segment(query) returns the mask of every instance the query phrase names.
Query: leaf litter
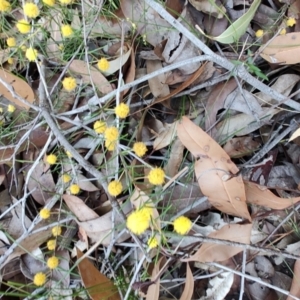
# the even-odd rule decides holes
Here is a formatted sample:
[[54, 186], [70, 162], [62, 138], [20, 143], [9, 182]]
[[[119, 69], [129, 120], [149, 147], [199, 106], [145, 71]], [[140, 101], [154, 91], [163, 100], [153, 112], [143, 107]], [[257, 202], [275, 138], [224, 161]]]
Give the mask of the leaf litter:
[[[17, 291], [22, 299], [40, 298], [65, 299], [201, 299], [300, 299], [299, 236], [300, 179], [299, 106], [299, 6], [297, 1], [268, 2], [262, 1], [167, 1], [161, 6], [151, 0], [89, 2], [61, 0], [51, 6], [52, 1], [42, 1], [29, 12], [21, 1], [7, 4], [9, 8], [0, 7], [3, 25], [1, 29], [0, 120], [0, 223], [0, 249], [1, 296], [13, 296]], [[26, 23], [14, 25], [21, 19], [30, 20], [28, 33]], [[61, 25], [70, 25], [67, 35]]]

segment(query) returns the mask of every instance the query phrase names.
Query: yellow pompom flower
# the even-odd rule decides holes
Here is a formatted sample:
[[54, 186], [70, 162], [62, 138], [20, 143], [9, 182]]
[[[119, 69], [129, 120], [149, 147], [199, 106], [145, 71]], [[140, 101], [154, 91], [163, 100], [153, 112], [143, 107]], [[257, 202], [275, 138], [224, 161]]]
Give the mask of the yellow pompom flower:
[[31, 2], [27, 2], [29, 3], [25, 3], [24, 8], [24, 13], [27, 17], [31, 18], [35, 18], [40, 14], [39, 9], [37, 5]]
[[26, 52], [27, 48], [25, 45], [23, 45], [20, 47], [21, 51]]
[[94, 131], [98, 134], [103, 134], [105, 132], [106, 128], [106, 123], [103, 121], [96, 121], [93, 125], [93, 127]]
[[75, 195], [79, 194], [80, 190], [80, 189], [79, 185], [75, 184], [72, 184], [69, 188], [71, 194]]
[[174, 229], [174, 231], [181, 235], [186, 235], [184, 234], [188, 233], [192, 226], [192, 223], [190, 219], [184, 216], [181, 216], [176, 219], [175, 219], [173, 223]]
[[97, 65], [99, 69], [99, 70], [104, 72], [108, 70], [109, 68], [109, 62], [106, 58], [102, 58], [98, 61]]
[[52, 228], [52, 235], [55, 237], [61, 235], [62, 231], [62, 228], [60, 226], [56, 226]]
[[24, 19], [22, 19], [17, 22], [16, 26], [20, 33], [25, 34], [29, 32], [30, 32], [31, 26], [29, 22]]
[[11, 65], [14, 63], [14, 60], [11, 56], [9, 59], [8, 57], [7, 63]]
[[105, 146], [108, 151], [114, 151], [116, 147], [117, 143], [116, 141], [105, 140]]
[[281, 29], [281, 30], [279, 34], [281, 35], [285, 35], [286, 33], [286, 28], [285, 28]]
[[46, 274], [45, 274], [41, 272], [40, 272], [36, 274], [35, 275], [33, 281], [33, 283], [37, 286], [43, 286], [45, 284], [46, 280]]
[[48, 219], [50, 216], [50, 210], [46, 208], [43, 208], [40, 212], [40, 214], [39, 212], [41, 218], [44, 219]]
[[135, 234], [139, 235], [145, 232], [148, 228], [150, 224], [150, 219], [149, 215], [145, 210], [141, 209], [142, 210], [137, 210], [131, 213], [128, 217], [126, 223], [127, 228], [132, 232]]
[[55, 154], [51, 154], [46, 157], [46, 162], [50, 165], [52, 165], [56, 164], [57, 160], [57, 156]]
[[77, 86], [76, 79], [72, 77], [66, 77], [62, 82], [63, 88], [69, 92], [74, 90], [76, 87]]
[[0, 12], [7, 12], [11, 10], [11, 5], [8, 1], [4, 0], [0, 0]]
[[66, 150], [65, 152], [68, 157], [71, 158], [73, 157], [72, 153], [70, 151]]
[[69, 25], [62, 25], [61, 28], [61, 32], [63, 37], [66, 38], [70, 37], [73, 33], [73, 30], [71, 26]]
[[152, 249], [157, 247], [158, 245], [158, 241], [156, 237], [150, 237], [147, 242], [149, 249]]
[[106, 128], [105, 132], [104, 133], [105, 140], [106, 139], [110, 141], [117, 141], [118, 139], [119, 133], [117, 128], [113, 126], [111, 127]]
[[115, 107], [115, 114], [120, 118], [126, 118], [128, 115], [130, 110], [128, 105], [124, 103], [123, 103], [119, 104], [119, 105]]
[[73, 0], [59, 0], [59, 2], [63, 5], [68, 5], [73, 3]]
[[35, 49], [31, 47], [27, 49], [25, 54], [26, 58], [30, 61], [35, 61], [37, 57], [38, 53], [39, 52]]
[[147, 152], [147, 148], [145, 144], [146, 143], [140, 142], [135, 142], [133, 146], [133, 150], [137, 156], [141, 157]]
[[64, 183], [67, 183], [71, 181], [71, 176], [68, 174], [63, 174], [62, 179]]
[[55, 0], [43, 0], [43, 3], [51, 7], [53, 7], [55, 4]]
[[14, 106], [10, 104], [9, 103], [7, 110], [9, 113], [13, 113], [16, 109], [15, 106]]
[[259, 38], [263, 36], [264, 35], [264, 31], [261, 29], [259, 30], [257, 30], [255, 34], [257, 38]]
[[123, 187], [121, 182], [116, 180], [112, 181], [108, 184], [108, 190], [109, 194], [116, 197], [117, 196], [122, 193]]
[[47, 265], [50, 269], [54, 269], [58, 267], [57, 266], [59, 265], [59, 259], [55, 256], [51, 256], [53, 257], [48, 258], [47, 263]]
[[9, 48], [10, 47], [15, 47], [16, 45], [16, 39], [13, 37], [11, 37], [7, 39], [6, 42]]
[[164, 171], [162, 168], [154, 168], [149, 172], [148, 177], [149, 182], [154, 185], [160, 185], [164, 183], [165, 172]]
[[288, 27], [293, 27], [296, 23], [296, 22], [295, 18], [290, 18], [292, 17], [288, 18], [288, 21], [287, 19], [286, 23]]
[[56, 247], [56, 240], [54, 239], [52, 239], [47, 242], [47, 246], [48, 250], [52, 250], [51, 251], [55, 249]]

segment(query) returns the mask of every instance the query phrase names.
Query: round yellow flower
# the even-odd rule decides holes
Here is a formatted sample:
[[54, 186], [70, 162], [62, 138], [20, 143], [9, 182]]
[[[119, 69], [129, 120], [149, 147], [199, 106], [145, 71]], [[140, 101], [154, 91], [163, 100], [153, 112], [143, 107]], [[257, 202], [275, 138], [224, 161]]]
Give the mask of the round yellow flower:
[[98, 61], [97, 65], [99, 69], [99, 70], [104, 72], [108, 70], [109, 68], [109, 62], [106, 58], [102, 58]]
[[285, 35], [286, 33], [286, 28], [285, 28], [281, 29], [281, 30], [279, 34], [281, 35]]
[[40, 272], [36, 274], [35, 275], [33, 281], [33, 283], [37, 286], [43, 286], [45, 284], [46, 280], [46, 274], [45, 274], [41, 272]]
[[12, 113], [16, 110], [15, 106], [11, 105], [8, 105], [7, 111], [10, 113]]
[[43, 0], [43, 3], [51, 7], [53, 7], [55, 4], [55, 0]]
[[156, 237], [150, 237], [147, 242], [149, 249], [152, 249], [157, 247], [158, 245], [158, 241]]
[[29, 2], [27, 3], [25, 3], [24, 8], [24, 13], [27, 17], [32, 18], [36, 18], [39, 14], [40, 13], [39, 10], [38, 6], [36, 4]]
[[108, 190], [109, 194], [116, 197], [117, 196], [122, 193], [123, 187], [121, 182], [119, 181], [113, 180], [115, 181], [111, 181], [108, 185]]
[[287, 26], [292, 27], [296, 24], [296, 22], [295, 18], [290, 18], [292, 17], [288, 18], [288, 20], [286, 22]]
[[124, 103], [123, 103], [119, 104], [119, 105], [115, 107], [115, 114], [120, 118], [126, 118], [128, 115], [130, 110], [128, 105]]
[[56, 240], [54, 239], [52, 239], [47, 242], [47, 246], [48, 250], [54, 250], [56, 247]]
[[11, 5], [8, 1], [4, 0], [0, 0], [0, 12], [7, 12], [11, 10]]
[[259, 38], [263, 36], [264, 35], [264, 31], [261, 29], [259, 30], [257, 30], [255, 34], [257, 38]]
[[11, 56], [9, 59], [8, 57], [7, 63], [11, 65], [14, 63], [14, 60]]
[[108, 151], [114, 151], [116, 147], [117, 143], [116, 141], [105, 140], [105, 146]]
[[52, 228], [52, 235], [56, 237], [57, 236], [61, 235], [62, 231], [62, 228], [60, 226], [56, 226]]
[[13, 37], [11, 37], [7, 39], [6, 42], [9, 48], [10, 47], [15, 47], [16, 45], [16, 39]]
[[57, 268], [58, 264], [59, 266], [59, 259], [55, 256], [50, 257], [47, 261], [47, 265], [50, 269], [54, 269]]
[[25, 34], [29, 32], [30, 32], [31, 26], [29, 22], [24, 19], [22, 19], [17, 22], [16, 26], [20, 33]]
[[72, 184], [69, 188], [71, 194], [75, 195], [79, 194], [80, 190], [80, 189], [79, 185], [75, 184]]
[[148, 228], [150, 224], [150, 220], [149, 215], [144, 211], [146, 210], [136, 210], [129, 215], [126, 222], [126, 225], [129, 230], [135, 234], [139, 235], [145, 232]]
[[70, 151], [66, 150], [65, 152], [68, 157], [71, 158], [73, 157], [72, 153]]
[[69, 25], [62, 25], [61, 28], [61, 32], [63, 37], [66, 38], [70, 37], [73, 33], [73, 30], [71, 26]]
[[41, 218], [44, 219], [48, 219], [50, 216], [50, 210], [46, 208], [43, 208], [40, 212], [40, 214], [39, 212]]
[[105, 132], [104, 133], [105, 140], [106, 139], [110, 141], [117, 141], [118, 139], [119, 133], [117, 128], [113, 126], [111, 127], [106, 128]]
[[21, 51], [26, 52], [27, 48], [25, 45], [23, 45], [20, 47]]
[[74, 90], [76, 87], [77, 86], [76, 79], [72, 77], [66, 77], [62, 82], [63, 88], [69, 92]]
[[67, 183], [71, 181], [71, 176], [68, 174], [63, 174], [62, 179], [64, 183]]
[[154, 168], [149, 172], [148, 177], [149, 182], [154, 185], [160, 185], [164, 183], [165, 172], [164, 171], [162, 168]]
[[55, 154], [51, 154], [46, 157], [46, 162], [50, 165], [52, 165], [56, 164], [57, 160], [57, 156]]
[[192, 226], [192, 223], [190, 219], [184, 216], [181, 216], [176, 219], [175, 219], [173, 223], [174, 229], [174, 231], [181, 235], [184, 235], [189, 232]]
[[26, 55], [25, 53], [26, 58], [30, 61], [35, 61], [37, 57], [38, 53], [39, 52], [35, 49], [31, 47], [26, 50]]
[[93, 127], [94, 131], [98, 134], [103, 134], [105, 132], [106, 128], [106, 123], [103, 121], [96, 121], [93, 125]]
[[135, 144], [134, 142], [133, 149], [133, 150], [137, 156], [141, 157], [147, 152], [147, 148], [145, 144], [142, 142], [136, 142]]
[[73, 0], [59, 0], [59, 2], [63, 5], [68, 5], [73, 3]]

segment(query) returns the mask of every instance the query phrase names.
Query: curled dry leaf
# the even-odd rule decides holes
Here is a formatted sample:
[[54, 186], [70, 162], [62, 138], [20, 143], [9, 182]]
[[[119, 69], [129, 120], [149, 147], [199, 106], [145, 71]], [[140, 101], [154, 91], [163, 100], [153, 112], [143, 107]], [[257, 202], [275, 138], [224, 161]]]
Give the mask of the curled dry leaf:
[[80, 188], [81, 189], [85, 191], [91, 192], [100, 190], [93, 184], [84, 176], [81, 174], [77, 174], [78, 184]]
[[235, 174], [239, 171], [226, 152], [208, 135], [199, 127], [192, 122], [187, 117], [183, 117], [181, 122], [177, 125], [177, 133], [179, 138], [186, 148], [198, 159], [195, 164], [195, 173], [201, 190], [205, 196], [207, 196], [211, 204], [221, 211], [231, 215], [242, 217], [251, 220], [251, 218], [247, 208], [244, 186], [241, 176], [230, 176]]
[[246, 198], [248, 203], [252, 203], [252, 204], [264, 206], [269, 208], [274, 209], [280, 210], [285, 209], [291, 206], [300, 201], [300, 197], [292, 198], [282, 198], [278, 197], [271, 192], [267, 187], [261, 186], [257, 184], [253, 183], [249, 181], [244, 181], [245, 185]]
[[247, 136], [245, 137], [240, 137], [231, 139], [225, 144], [223, 148], [226, 153], [232, 158], [239, 158], [248, 155], [252, 153], [259, 148], [260, 144], [259, 142], [253, 140], [251, 136]]
[[[293, 279], [292, 284], [290, 290], [290, 294], [293, 296], [300, 298], [300, 286], [299, 282], [300, 278], [300, 260], [296, 260], [295, 265], [294, 263], [293, 275]], [[291, 300], [295, 298], [293, 298], [289, 296], [288, 296], [287, 300]]]
[[193, 294], [194, 290], [194, 280], [193, 275], [190, 268], [189, 263], [187, 263], [186, 266], [186, 277], [185, 286], [182, 294], [180, 298], [180, 300], [188, 300], [192, 299]]
[[90, 262], [88, 258], [80, 259], [83, 257], [83, 253], [77, 248], [77, 257], [79, 261], [78, 266], [81, 278], [84, 285], [91, 298], [94, 300], [106, 299], [111, 300], [120, 300], [120, 298], [117, 286], [108, 278], [104, 275]]
[[[243, 251], [243, 247], [238, 247], [219, 244], [211, 243], [204, 243], [195, 254], [188, 258], [182, 261], [190, 261], [209, 262], [224, 261]], [[252, 227], [252, 224], [241, 225], [239, 224], [231, 224], [223, 226], [220, 230], [218, 230], [209, 234], [208, 237], [223, 240], [237, 242], [245, 244], [250, 244], [250, 240]]]
[[[28, 102], [32, 104], [33, 103], [35, 98], [34, 93], [32, 89], [25, 81], [18, 77], [3, 69], [1, 69], [0, 72], [0, 78], [13, 88], [14, 92], [22, 98]], [[24, 108], [28, 110], [31, 107], [25, 103], [24, 103], [13, 97], [8, 89], [1, 83], [0, 84], [0, 94], [16, 105], [20, 107]]]
[[214, 17], [218, 18], [223, 18], [226, 12], [226, 10], [224, 6], [222, 5], [220, 1], [218, 1], [220, 3], [214, 3], [217, 1], [202, 0], [189, 0], [189, 1], [197, 10]]
[[171, 143], [174, 138], [176, 134], [176, 130], [178, 122], [176, 121], [175, 123], [169, 124], [165, 123], [159, 133], [159, 134], [154, 141], [153, 146], [154, 149], [157, 150], [161, 149], [167, 146]]

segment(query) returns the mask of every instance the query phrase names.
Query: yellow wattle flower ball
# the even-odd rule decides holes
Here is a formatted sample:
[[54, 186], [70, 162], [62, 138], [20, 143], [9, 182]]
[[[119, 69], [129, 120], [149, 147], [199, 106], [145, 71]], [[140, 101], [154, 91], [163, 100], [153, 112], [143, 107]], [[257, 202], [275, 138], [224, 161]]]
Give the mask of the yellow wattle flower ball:
[[105, 146], [108, 151], [114, 151], [117, 145], [117, 142], [115, 141], [105, 140]]
[[120, 118], [126, 118], [128, 115], [130, 110], [128, 105], [124, 103], [123, 103], [119, 104], [119, 105], [115, 107], [115, 114]]
[[24, 11], [24, 13], [27, 17], [32, 18], [36, 18], [39, 14], [40, 12], [38, 6], [36, 4], [29, 2], [27, 4], [26, 2], [23, 9]]
[[45, 208], [43, 208], [40, 212], [40, 214], [39, 212], [41, 218], [43, 219], [47, 219], [49, 218], [51, 213], [49, 209]]
[[73, 157], [72, 153], [70, 151], [66, 150], [65, 152], [68, 157], [71, 158]]
[[63, 37], [66, 38], [70, 37], [74, 32], [73, 31], [72, 27], [69, 25], [62, 25], [61, 28], [61, 32]]
[[16, 107], [10, 104], [9, 103], [7, 110], [9, 113], [13, 113], [16, 109]]
[[16, 39], [13, 37], [11, 37], [7, 39], [6, 42], [9, 48], [10, 47], [15, 47], [16, 45]]
[[9, 59], [8, 57], [7, 63], [11, 65], [14, 63], [14, 60], [11, 56]]
[[47, 242], [47, 246], [48, 250], [52, 250], [51, 251], [55, 249], [56, 247], [56, 240], [54, 239], [52, 239]]
[[116, 180], [112, 181], [108, 184], [108, 190], [109, 194], [116, 197], [117, 196], [122, 193], [123, 187], [121, 182]]
[[160, 185], [164, 183], [165, 172], [164, 171], [162, 168], [154, 168], [149, 172], [148, 177], [149, 182], [154, 185]]
[[263, 36], [264, 35], [264, 31], [262, 29], [258, 29], [260, 30], [257, 30], [255, 34], [257, 38], [259, 38]]
[[295, 18], [290, 18], [292, 17], [288, 18], [288, 21], [287, 19], [286, 23], [288, 27], [293, 27], [296, 23], [296, 22]]
[[76, 87], [77, 86], [76, 79], [72, 77], [65, 77], [63, 81], [62, 82], [63, 88], [69, 92], [74, 90]]
[[38, 53], [39, 52], [35, 49], [31, 47], [27, 49], [25, 54], [26, 58], [30, 61], [35, 61], [37, 57]]
[[150, 237], [147, 242], [147, 244], [150, 250], [151, 249], [156, 248], [158, 245], [158, 241], [156, 237]]
[[33, 281], [33, 283], [37, 286], [43, 286], [45, 284], [46, 280], [46, 274], [45, 274], [41, 272], [40, 272], [36, 274], [35, 275]]
[[43, 0], [43, 3], [51, 7], [53, 7], [55, 4], [55, 0]]
[[57, 160], [57, 156], [55, 154], [51, 154], [46, 157], [46, 162], [50, 165], [52, 165], [56, 164]]
[[192, 226], [192, 223], [190, 219], [184, 216], [181, 216], [179, 217], [173, 221], [174, 231], [181, 235], [184, 235], [189, 232]]
[[24, 19], [22, 19], [17, 22], [16, 26], [20, 33], [25, 34], [29, 32], [30, 32], [31, 28], [31, 26], [29, 22]]
[[11, 5], [8, 1], [4, 0], [0, 0], [0, 12], [7, 12], [11, 10]]
[[286, 33], [286, 28], [285, 28], [281, 29], [281, 30], [279, 34], [281, 35], [285, 35]]
[[68, 174], [63, 174], [62, 179], [64, 183], [67, 183], [71, 181], [71, 176]]
[[144, 154], [147, 152], [147, 148], [145, 144], [146, 143], [140, 142], [135, 142], [133, 146], [133, 150], [137, 156], [141, 157], [145, 155]]
[[108, 70], [109, 68], [109, 62], [106, 58], [102, 58], [98, 61], [97, 65], [99, 69], [99, 70], [104, 72]]
[[103, 121], [97, 121], [93, 124], [93, 127], [94, 131], [98, 134], [103, 134], [105, 131], [107, 127], [105, 122]]
[[55, 256], [50, 257], [47, 261], [47, 265], [50, 269], [54, 269], [57, 268], [58, 264], [59, 266], [59, 259]]
[[59, 0], [59, 2], [63, 5], [68, 5], [73, 3], [73, 0]]
[[80, 190], [80, 189], [79, 185], [75, 184], [72, 184], [69, 188], [71, 194], [75, 195], [79, 194]]
[[55, 237], [61, 235], [62, 231], [62, 228], [60, 226], [56, 226], [52, 228], [52, 235]]
[[105, 133], [104, 131], [104, 135], [105, 139], [106, 139], [113, 142], [113, 141], [117, 141], [118, 139], [119, 133], [117, 128], [113, 126], [111, 127], [106, 128]]
[[146, 210], [137, 210], [133, 212], [127, 217], [126, 224], [127, 228], [132, 232], [135, 234], [139, 235], [145, 232], [148, 228], [150, 224], [150, 220], [149, 215], [144, 211]]

